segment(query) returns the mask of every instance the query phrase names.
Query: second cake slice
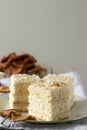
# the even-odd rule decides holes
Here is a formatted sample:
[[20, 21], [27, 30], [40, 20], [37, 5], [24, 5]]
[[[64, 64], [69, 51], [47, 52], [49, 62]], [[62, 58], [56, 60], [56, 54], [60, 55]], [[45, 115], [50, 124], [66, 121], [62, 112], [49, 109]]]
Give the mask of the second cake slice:
[[12, 75], [11, 78], [10, 92], [9, 97], [10, 109], [16, 109], [20, 111], [25, 112], [27, 111], [28, 101], [28, 90], [27, 89], [30, 84], [36, 80], [39, 80], [39, 77], [35, 75], [20, 74], [14, 74], [16, 75]]

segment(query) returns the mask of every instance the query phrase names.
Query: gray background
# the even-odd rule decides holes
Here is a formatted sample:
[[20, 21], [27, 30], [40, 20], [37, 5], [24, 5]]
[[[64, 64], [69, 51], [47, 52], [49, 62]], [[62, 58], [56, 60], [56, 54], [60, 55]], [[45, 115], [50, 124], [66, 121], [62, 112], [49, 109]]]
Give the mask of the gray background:
[[87, 0], [0, 0], [0, 59], [3, 55], [7, 55], [11, 52], [16, 52], [19, 54], [23, 52], [27, 52], [35, 56], [39, 63], [42, 63], [52, 65], [63, 65], [73, 67], [75, 71], [79, 73], [81, 75], [82, 83], [83, 83], [85, 92], [87, 93], [87, 84], [86, 80], [87, 74], [87, 60], [86, 62], [87, 56]]

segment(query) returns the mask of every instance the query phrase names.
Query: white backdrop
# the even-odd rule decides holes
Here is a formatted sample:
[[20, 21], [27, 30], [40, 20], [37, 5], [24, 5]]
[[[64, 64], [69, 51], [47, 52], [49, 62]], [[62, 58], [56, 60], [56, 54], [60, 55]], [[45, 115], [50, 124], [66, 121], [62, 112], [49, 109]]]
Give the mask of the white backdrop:
[[87, 81], [86, 83], [87, 77], [87, 63], [86, 59], [87, 53], [87, 0], [0, 0], [0, 59], [3, 55], [7, 55], [11, 52], [16, 52], [19, 54], [22, 52], [27, 52], [35, 56], [39, 63], [42, 63], [54, 65], [61, 65], [72, 66], [75, 70], [77, 72], [81, 75], [83, 86], [84, 84], [84, 89], [87, 94]]

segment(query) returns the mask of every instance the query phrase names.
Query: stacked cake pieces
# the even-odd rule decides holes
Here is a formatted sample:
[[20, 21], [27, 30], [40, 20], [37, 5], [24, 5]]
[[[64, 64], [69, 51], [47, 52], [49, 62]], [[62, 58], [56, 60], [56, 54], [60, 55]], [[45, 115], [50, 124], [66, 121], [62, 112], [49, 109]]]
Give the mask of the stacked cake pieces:
[[28, 110], [28, 114], [31, 116], [35, 117], [37, 120], [50, 121], [56, 121], [70, 117], [69, 116], [69, 112], [74, 103], [74, 78], [71, 76], [60, 75], [52, 74], [54, 75], [49, 74], [43, 78], [41, 80], [38, 76], [34, 75], [30, 76], [25, 74], [16, 74], [12, 76], [11, 77], [10, 95], [9, 93], [10, 100], [9, 98], [10, 106], [10, 108], [19, 110], [24, 112]]
[[29, 94], [28, 98], [29, 102], [28, 111], [29, 115], [34, 116], [37, 120], [52, 121], [56, 121], [70, 117], [69, 116], [69, 112], [74, 103], [74, 81], [73, 77], [70, 77], [62, 75], [59, 76], [54, 74], [55, 75], [48, 75], [41, 80], [40, 82], [32, 84], [28, 87]]
[[24, 74], [14, 74], [16, 75], [12, 75], [11, 78], [10, 92], [9, 97], [10, 108], [12, 109], [16, 109], [20, 111], [24, 111], [23, 112], [27, 111], [28, 101], [28, 88], [30, 84], [34, 81], [38, 81], [39, 79], [39, 77], [35, 75], [29, 75], [31, 76]]

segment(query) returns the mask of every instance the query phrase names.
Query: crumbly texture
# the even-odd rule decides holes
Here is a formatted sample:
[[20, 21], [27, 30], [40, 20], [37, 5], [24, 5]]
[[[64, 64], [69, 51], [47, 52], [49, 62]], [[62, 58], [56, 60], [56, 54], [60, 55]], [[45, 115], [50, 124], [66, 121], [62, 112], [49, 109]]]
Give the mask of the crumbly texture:
[[59, 76], [54, 74], [54, 75], [49, 74], [47, 76], [40, 80], [40, 82], [36, 83], [30, 85], [28, 89], [29, 93], [28, 100], [29, 100], [28, 113], [29, 115], [34, 116], [37, 120], [52, 121], [56, 121], [70, 117], [69, 116], [69, 112], [71, 108], [74, 103], [74, 78], [72, 77], [65, 76], [63, 75]]
[[10, 92], [9, 96], [9, 100], [10, 108], [12, 109], [16, 109], [20, 111], [26, 112], [27, 111], [27, 107], [29, 103], [28, 102], [28, 96], [29, 92], [28, 91], [28, 87], [31, 83], [39, 80], [39, 77], [35, 75], [31, 75], [21, 74], [14, 74], [16, 75], [12, 75], [11, 78]]

